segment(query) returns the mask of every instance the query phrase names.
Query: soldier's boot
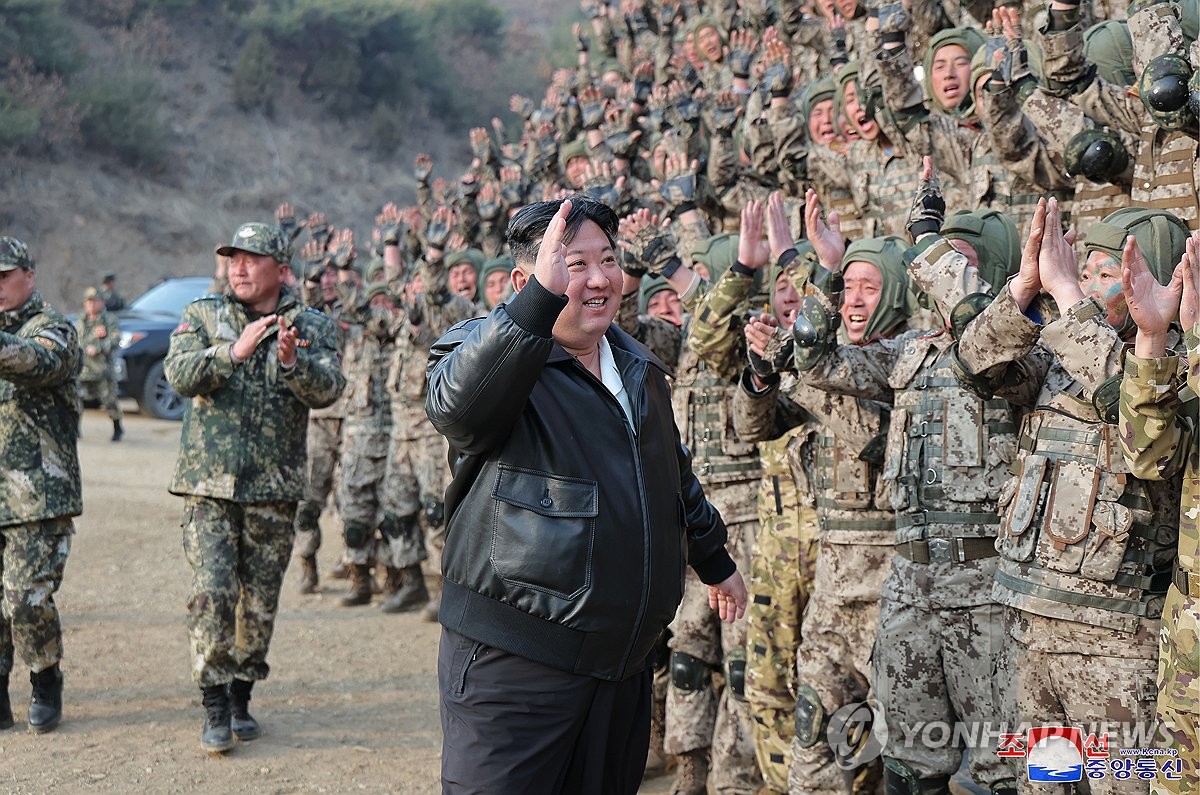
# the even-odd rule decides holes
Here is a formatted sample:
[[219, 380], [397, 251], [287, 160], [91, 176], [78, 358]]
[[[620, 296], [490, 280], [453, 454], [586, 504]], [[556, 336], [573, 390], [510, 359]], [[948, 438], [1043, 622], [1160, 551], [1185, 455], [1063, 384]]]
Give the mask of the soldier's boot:
[[885, 795], [948, 795], [951, 791], [949, 787], [950, 776], [920, 777], [915, 770], [902, 761], [894, 758], [884, 758], [884, 775]]
[[11, 728], [14, 724], [14, 720], [12, 712], [8, 689], [9, 681], [9, 675], [0, 676], [0, 730]]
[[111, 440], [113, 442], [120, 442], [124, 435], [124, 433], [121, 420], [113, 420], [113, 434]]
[[385, 575], [381, 590], [382, 594], [385, 598], [389, 598], [393, 595], [400, 589], [402, 582], [401, 569], [390, 566], [385, 566]]
[[238, 740], [245, 741], [256, 739], [261, 736], [261, 729], [258, 723], [248, 712], [248, 707], [254, 682], [234, 678], [229, 687], [231, 719], [230, 724], [232, 733]]
[[708, 748], [700, 748], [685, 752], [677, 756], [678, 764], [675, 776], [670, 789], [671, 795], [704, 795], [707, 791], [706, 782], [708, 774]]
[[347, 561], [343, 556], [338, 562], [330, 571], [327, 576], [331, 579], [344, 580], [349, 579], [351, 576], [353, 565]]
[[389, 613], [396, 613], [409, 611], [426, 604], [429, 600], [429, 594], [419, 564], [414, 564], [397, 571], [400, 582], [399, 587], [381, 605], [382, 612]]
[[351, 571], [351, 583], [349, 593], [339, 600], [339, 604], [344, 607], [362, 606], [370, 603], [372, 596], [372, 588], [370, 568], [367, 564], [352, 564]]
[[28, 726], [31, 731], [38, 734], [52, 731], [60, 723], [62, 706], [63, 679], [59, 666], [56, 664], [39, 672], [31, 672], [30, 677], [32, 692], [28, 715]]
[[210, 754], [224, 753], [233, 748], [235, 741], [232, 733], [229, 688], [225, 685], [215, 685], [202, 688], [202, 704], [205, 710], [205, 718], [200, 740], [201, 749]]
[[316, 556], [305, 556], [300, 558], [301, 569], [298, 590], [300, 594], [313, 594], [317, 592], [318, 586], [318, 574]]
[[420, 616], [421, 620], [426, 622], [433, 623], [438, 621], [440, 610], [440, 604], [442, 589], [442, 578], [438, 576], [435, 582], [434, 590], [431, 597], [422, 610]]

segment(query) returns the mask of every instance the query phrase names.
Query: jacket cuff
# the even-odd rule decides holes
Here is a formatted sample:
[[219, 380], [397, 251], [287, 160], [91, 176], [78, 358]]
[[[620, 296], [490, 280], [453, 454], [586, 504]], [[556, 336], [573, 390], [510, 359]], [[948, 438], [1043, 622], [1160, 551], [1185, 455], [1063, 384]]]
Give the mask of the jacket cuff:
[[539, 284], [535, 276], [531, 275], [525, 286], [505, 305], [509, 317], [522, 329], [537, 336], [548, 339], [553, 337], [552, 331], [556, 320], [568, 303], [566, 296], [556, 296]]
[[722, 582], [734, 574], [737, 568], [732, 558], [724, 547], [720, 547], [703, 561], [691, 564], [693, 569], [701, 581], [707, 585], [715, 585]]
[[1141, 358], [1130, 352], [1125, 358], [1123, 372], [1125, 376], [1135, 378], [1139, 382], [1147, 385], [1158, 391], [1172, 386], [1178, 370], [1179, 356], [1171, 354], [1156, 358]]

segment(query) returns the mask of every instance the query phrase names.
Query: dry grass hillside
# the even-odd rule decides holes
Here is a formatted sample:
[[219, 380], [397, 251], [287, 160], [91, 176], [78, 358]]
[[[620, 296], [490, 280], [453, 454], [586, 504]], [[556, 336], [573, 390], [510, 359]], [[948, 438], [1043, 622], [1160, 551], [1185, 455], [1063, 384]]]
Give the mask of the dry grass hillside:
[[[414, 196], [411, 163], [416, 152], [430, 151], [436, 160], [435, 176], [456, 177], [470, 160], [465, 129], [451, 130], [397, 107], [405, 125], [396, 154], [384, 158], [371, 144], [368, 116], [337, 117], [318, 96], [300, 92], [297, 70], [282, 58], [273, 116], [237, 110], [229, 85], [237, 51], [232, 23], [217, 13], [194, 12], [170, 17], [170, 49], [157, 75], [165, 92], [162, 117], [168, 121], [171, 137], [169, 159], [161, 173], [148, 175], [108, 156], [78, 146], [49, 158], [0, 154], [0, 232], [26, 239], [39, 263], [39, 289], [56, 305], [74, 311], [84, 289], [109, 271], [118, 273], [121, 293], [133, 298], [161, 276], [205, 274], [211, 272], [213, 247], [226, 239], [241, 220], [268, 220], [279, 202], [290, 201], [302, 212], [324, 210], [332, 223], [351, 226], [365, 236], [372, 218], [385, 201], [412, 203]], [[122, 38], [75, 18], [70, 24], [87, 64], [101, 65], [121, 57]], [[540, 0], [525, 2], [502, 3], [516, 25], [546, 31], [546, 14], [561, 13]], [[487, 125], [486, 116], [471, 123]]]

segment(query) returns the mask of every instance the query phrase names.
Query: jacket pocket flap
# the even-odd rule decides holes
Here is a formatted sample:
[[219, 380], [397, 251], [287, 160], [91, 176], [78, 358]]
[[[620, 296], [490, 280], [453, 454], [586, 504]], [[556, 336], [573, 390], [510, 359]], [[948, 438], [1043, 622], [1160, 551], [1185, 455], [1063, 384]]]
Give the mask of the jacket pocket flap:
[[598, 487], [596, 481], [558, 476], [538, 471], [515, 468], [501, 465], [493, 494], [494, 499], [547, 516], [574, 517], [595, 517], [598, 512]]

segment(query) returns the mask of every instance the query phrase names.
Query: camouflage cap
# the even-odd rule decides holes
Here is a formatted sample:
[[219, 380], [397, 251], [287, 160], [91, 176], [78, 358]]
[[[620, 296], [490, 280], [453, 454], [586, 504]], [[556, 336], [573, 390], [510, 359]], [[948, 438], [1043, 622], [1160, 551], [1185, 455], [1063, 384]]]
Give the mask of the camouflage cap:
[[292, 251], [289, 239], [277, 226], [252, 221], [241, 225], [235, 233], [230, 244], [216, 248], [216, 254], [223, 256], [231, 256], [237, 251], [244, 251], [255, 254], [270, 256], [281, 264], [290, 264], [292, 257]]
[[15, 270], [19, 268], [25, 270], [34, 270], [35, 263], [28, 250], [26, 244], [15, 238], [3, 235], [0, 239], [0, 272]]

